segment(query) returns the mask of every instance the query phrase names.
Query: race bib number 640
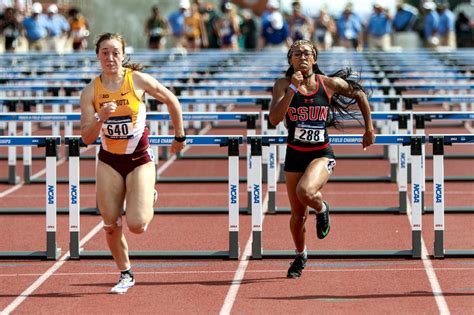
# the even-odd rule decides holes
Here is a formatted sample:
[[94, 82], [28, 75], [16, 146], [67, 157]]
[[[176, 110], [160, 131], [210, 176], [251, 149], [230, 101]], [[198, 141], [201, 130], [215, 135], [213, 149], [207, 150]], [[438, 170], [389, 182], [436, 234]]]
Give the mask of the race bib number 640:
[[131, 116], [121, 116], [119, 117], [110, 117], [103, 125], [103, 129], [105, 136], [111, 139], [129, 139], [133, 137], [133, 131], [132, 120]]
[[302, 142], [309, 143], [317, 143], [324, 142], [324, 129], [315, 128], [307, 127], [299, 127], [295, 128], [295, 140]]

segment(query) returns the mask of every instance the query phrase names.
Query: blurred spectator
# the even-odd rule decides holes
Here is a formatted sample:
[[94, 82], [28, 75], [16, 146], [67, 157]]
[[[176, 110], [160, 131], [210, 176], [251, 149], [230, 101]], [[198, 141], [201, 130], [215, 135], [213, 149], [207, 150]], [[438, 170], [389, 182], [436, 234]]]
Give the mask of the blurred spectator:
[[268, 48], [274, 48], [281, 49], [286, 51], [287, 47], [290, 47], [290, 41], [288, 25], [279, 11], [279, 2], [276, 0], [269, 0], [267, 7], [267, 12], [262, 16], [261, 21], [261, 35], [258, 48], [261, 49], [265, 47]]
[[334, 36], [336, 33], [336, 24], [332, 17], [329, 15], [325, 6], [322, 6], [319, 12], [319, 16], [315, 18], [314, 29], [314, 33], [313, 40], [315, 43], [318, 50], [327, 50], [331, 48], [333, 44], [334, 40]]
[[[220, 40], [219, 35], [218, 27], [219, 15], [213, 3], [207, 3], [205, 6], [204, 13], [202, 13], [203, 17], [204, 24], [206, 29], [207, 39], [208, 44], [207, 48], [214, 49], [220, 48], [221, 44]], [[203, 41], [204, 43], [204, 38]]]
[[58, 8], [55, 4], [51, 4], [48, 8], [47, 13], [48, 26], [47, 49], [58, 53], [64, 51], [65, 39], [67, 34], [70, 28], [69, 24], [63, 15], [58, 14]]
[[426, 47], [432, 48], [436, 47], [441, 43], [438, 36], [439, 16], [435, 9], [436, 9], [436, 5], [433, 1], [428, 1], [423, 4], [424, 13], [423, 34]]
[[288, 24], [290, 35], [292, 41], [303, 40], [311, 40], [313, 32], [313, 23], [311, 19], [303, 14], [301, 8], [301, 3], [298, 1], [293, 1], [292, 5], [293, 11], [292, 15], [289, 16], [288, 20]]
[[27, 17], [23, 20], [23, 26], [25, 31], [25, 35], [28, 41], [28, 49], [31, 51], [44, 51], [46, 47], [45, 41], [48, 33], [48, 22], [45, 15], [41, 14], [43, 9], [41, 3], [35, 1], [31, 8], [31, 16]]
[[168, 32], [168, 23], [166, 19], [160, 15], [160, 11], [158, 5], [154, 5], [151, 9], [151, 16], [147, 20], [145, 24], [145, 33], [148, 38], [148, 49], [155, 49], [164, 50], [166, 41], [165, 36]]
[[405, 4], [403, 0], [398, 0], [397, 2], [396, 13], [393, 19], [392, 28], [394, 32], [402, 32], [413, 31], [415, 24], [417, 20], [418, 10], [414, 7], [408, 4]]
[[438, 4], [437, 9], [439, 16], [438, 34], [439, 36], [441, 46], [447, 46], [451, 48], [456, 48], [455, 20], [455, 17], [453, 13], [447, 6], [447, 2], [442, 2]]
[[353, 6], [351, 2], [349, 2], [344, 9], [340, 17], [337, 21], [337, 28], [339, 40], [339, 44], [345, 48], [349, 48], [356, 49], [360, 51], [363, 47], [362, 42], [362, 25], [359, 17], [352, 12]]
[[184, 48], [185, 40], [185, 19], [187, 12], [190, 8], [189, 0], [180, 0], [178, 10], [170, 14], [168, 18], [169, 24], [171, 28], [173, 39], [173, 46], [176, 48]]
[[5, 51], [11, 52], [15, 51], [16, 47], [18, 46], [18, 42], [21, 34], [22, 26], [19, 20], [15, 9], [11, 7], [4, 8], [3, 16], [0, 20], [0, 35], [3, 34], [4, 38]]
[[87, 20], [82, 14], [78, 8], [71, 8], [68, 12], [69, 23], [70, 27], [70, 32], [69, 36], [72, 40], [73, 51], [79, 51], [87, 49], [87, 38], [89, 35], [89, 25]]
[[391, 45], [391, 40], [390, 36], [391, 30], [391, 18], [386, 10], [382, 6], [379, 1], [376, 1], [373, 6], [373, 12], [370, 16], [368, 22], [367, 30], [368, 36], [368, 49], [377, 49], [386, 50], [390, 49]]
[[201, 43], [202, 38], [207, 38], [206, 31], [203, 18], [199, 10], [198, 4], [192, 3], [190, 6], [190, 12], [185, 16], [184, 23], [184, 31], [186, 39], [186, 47], [192, 50], [200, 49], [202, 43], [202, 47], [207, 47], [208, 41]]
[[246, 50], [255, 50], [257, 47], [257, 22], [252, 12], [248, 8], [241, 11], [242, 17], [242, 21], [240, 25], [241, 34], [240, 41], [240, 47]]
[[470, 47], [474, 47], [474, 28], [471, 24], [469, 19], [464, 12], [459, 12], [455, 25], [457, 43], [457, 47], [463, 47], [461, 48]]
[[221, 48], [227, 49], [238, 50], [238, 38], [240, 34], [239, 18], [237, 14], [237, 10], [236, 6], [229, 2], [225, 2], [222, 7], [222, 15], [218, 21], [218, 27], [220, 40], [221, 44]]

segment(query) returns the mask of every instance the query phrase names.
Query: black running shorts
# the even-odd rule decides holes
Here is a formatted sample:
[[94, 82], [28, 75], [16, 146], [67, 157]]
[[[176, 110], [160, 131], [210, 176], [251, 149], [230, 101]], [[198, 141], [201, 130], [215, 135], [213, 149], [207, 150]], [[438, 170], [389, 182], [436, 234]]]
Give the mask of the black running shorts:
[[335, 156], [331, 146], [324, 149], [311, 151], [299, 151], [287, 146], [285, 162], [284, 167], [284, 171], [289, 172], [304, 172], [309, 164], [314, 160], [322, 157], [326, 157], [330, 159], [328, 166], [328, 171], [332, 171], [332, 169], [336, 164], [335, 160]]

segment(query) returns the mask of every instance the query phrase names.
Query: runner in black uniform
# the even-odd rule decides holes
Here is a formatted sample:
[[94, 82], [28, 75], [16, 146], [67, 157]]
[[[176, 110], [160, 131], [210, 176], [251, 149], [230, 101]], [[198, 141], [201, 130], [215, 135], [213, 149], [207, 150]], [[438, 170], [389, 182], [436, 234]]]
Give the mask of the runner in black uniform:
[[337, 114], [350, 115], [349, 107], [357, 102], [364, 118], [365, 128], [362, 144], [364, 148], [373, 144], [375, 137], [370, 108], [365, 90], [353, 78], [353, 74], [350, 69], [341, 70], [330, 76], [325, 76], [320, 70], [317, 64], [317, 50], [310, 41], [301, 40], [293, 43], [288, 52], [288, 61], [290, 65], [285, 78], [278, 79], [274, 84], [270, 109], [270, 123], [276, 125], [284, 119], [288, 130], [288, 139], [285, 166], [285, 174], [287, 190], [291, 208], [290, 228], [296, 249], [296, 258], [289, 268], [287, 278], [299, 278], [305, 266], [307, 259], [307, 253], [305, 239], [305, 222], [308, 215], [308, 207], [314, 208], [316, 212], [316, 228], [318, 238], [322, 239], [326, 237], [330, 228], [328, 204], [323, 200], [321, 190], [328, 180], [336, 163], [334, 154], [329, 142], [327, 126], [337, 125]]

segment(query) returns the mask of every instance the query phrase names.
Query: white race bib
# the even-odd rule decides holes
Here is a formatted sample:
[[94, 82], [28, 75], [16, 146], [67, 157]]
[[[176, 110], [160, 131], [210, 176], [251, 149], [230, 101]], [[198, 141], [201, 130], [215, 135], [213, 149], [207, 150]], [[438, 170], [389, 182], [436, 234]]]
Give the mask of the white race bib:
[[324, 142], [324, 133], [325, 135], [324, 129], [316, 127], [310, 126], [306, 126], [302, 127], [296, 127], [295, 130], [295, 141], [303, 142], [308, 143], [312, 143], [314, 144]]
[[132, 116], [120, 116], [118, 117], [111, 117], [105, 121], [102, 127], [105, 136], [111, 139], [129, 139], [133, 137], [133, 133]]

